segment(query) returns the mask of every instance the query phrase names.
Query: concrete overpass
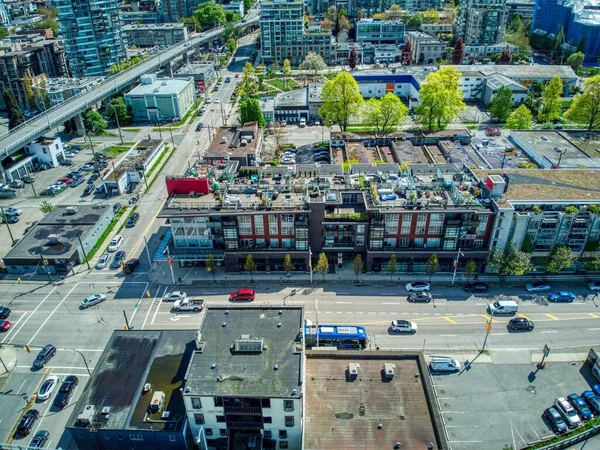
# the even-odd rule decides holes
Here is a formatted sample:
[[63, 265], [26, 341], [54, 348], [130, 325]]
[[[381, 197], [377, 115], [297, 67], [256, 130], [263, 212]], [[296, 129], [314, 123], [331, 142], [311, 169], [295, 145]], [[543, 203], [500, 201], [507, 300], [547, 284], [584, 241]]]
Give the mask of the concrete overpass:
[[[218, 27], [193, 37], [184, 42], [172, 46], [158, 53], [120, 73], [109, 77], [101, 84], [89, 91], [81, 94], [49, 109], [0, 136], [0, 157], [10, 156], [26, 144], [36, 139], [53, 128], [61, 125], [66, 121], [80, 114], [93, 105], [119, 92], [140, 79], [141, 75], [152, 72], [164, 64], [191, 51], [195, 47], [215, 38], [223, 31], [223, 27]], [[258, 22], [259, 16], [254, 9], [246, 19], [233, 25], [237, 28], [245, 28]]]

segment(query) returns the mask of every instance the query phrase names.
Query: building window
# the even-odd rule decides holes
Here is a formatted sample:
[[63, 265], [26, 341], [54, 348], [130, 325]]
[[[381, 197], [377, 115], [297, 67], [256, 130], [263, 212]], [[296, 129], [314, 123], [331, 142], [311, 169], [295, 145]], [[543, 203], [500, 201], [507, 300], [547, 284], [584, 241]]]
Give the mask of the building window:
[[294, 427], [294, 416], [285, 416], [285, 426], [288, 427]]
[[272, 417], [268, 416], [264, 416], [263, 419], [263, 423], [266, 423], [271, 424], [272, 422]]
[[223, 437], [227, 436], [228, 434], [227, 429], [221, 429], [219, 430], [220, 432], [220, 436]]
[[287, 430], [279, 430], [279, 439], [287, 439]]
[[477, 239], [478, 240], [474, 240], [474, 245], [473, 243], [474, 248], [482, 248], [483, 246], [483, 240]]
[[220, 397], [214, 397], [214, 401], [215, 407], [223, 407], [223, 399]]
[[195, 424], [201, 425], [205, 423], [204, 416], [204, 414], [200, 413], [194, 413], [194, 416]]
[[212, 436], [213, 434], [213, 430], [210, 428], [206, 428], [204, 429], [206, 436]]
[[143, 436], [140, 434], [130, 434], [129, 436], [131, 441], [143, 441]]
[[279, 448], [282, 449], [287, 449], [288, 447], [288, 441], [286, 440], [283, 440], [279, 441]]
[[293, 400], [284, 400], [284, 411], [287, 412], [293, 412], [294, 410], [294, 404]]
[[417, 224], [415, 231], [415, 234], [418, 235], [424, 235], [425, 233], [425, 227], [426, 226]]
[[384, 248], [395, 248], [396, 246], [396, 239], [394, 238], [385, 238], [384, 241]]
[[417, 223], [422, 224], [424, 224], [425, 223], [427, 218], [427, 214], [418, 214], [417, 217]]
[[199, 397], [192, 397], [191, 399], [192, 409], [196, 409], [197, 410], [202, 409], [201, 400]]
[[267, 439], [271, 439], [272, 437], [272, 431], [270, 430], [265, 430], [264, 433], [264, 437]]
[[216, 417], [216, 421], [222, 423], [226, 422], [225, 421], [225, 417], [221, 415], [217, 415]]
[[270, 408], [271, 406], [270, 399], [268, 398], [265, 398], [261, 399], [261, 406], [264, 408]]
[[442, 234], [442, 226], [434, 225], [435, 226], [430, 225], [428, 231], [429, 234], [436, 235]]
[[428, 238], [427, 241], [426, 246], [427, 244], [427, 248], [438, 248], [440, 247], [441, 239], [439, 238]]
[[356, 245], [359, 246], [363, 246], [364, 244], [364, 236], [357, 236], [356, 239]]
[[418, 248], [422, 248], [424, 245], [424, 239], [422, 238], [415, 238], [414, 241], [414, 247]]
[[123, 440], [123, 436], [121, 435], [119, 435], [117, 436], [118, 440]]
[[399, 238], [398, 245], [400, 247], [408, 247], [409, 245], [409, 239], [407, 238], [401, 238], [400, 240]]

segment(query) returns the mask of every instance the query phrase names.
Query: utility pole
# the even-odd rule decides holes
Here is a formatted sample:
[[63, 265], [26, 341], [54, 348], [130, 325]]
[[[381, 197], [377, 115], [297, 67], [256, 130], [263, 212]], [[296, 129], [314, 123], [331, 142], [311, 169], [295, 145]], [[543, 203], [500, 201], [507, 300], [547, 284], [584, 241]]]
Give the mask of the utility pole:
[[77, 235], [78, 240], [82, 250], [88, 269], [89, 270], [91, 270], [90, 264], [82, 242], [81, 239], [80, 234], [82, 233], [78, 232]]
[[47, 266], [47, 261], [44, 257], [42, 251], [41, 246], [39, 247], [41, 262], [45, 270], [45, 272], [47, 276], [50, 283], [52, 283], [52, 280], [49, 272]]
[[124, 143], [121, 129], [119, 121], [118, 115], [114, 106], [109, 103], [109, 105], [111, 108], [116, 121], [120, 137], [121, 144], [123, 144]]
[[93, 136], [93, 132], [91, 131], [87, 133], [89, 140], [93, 156], [96, 170], [98, 177], [100, 177], [100, 173], [96, 156], [93, 144], [91, 137]]
[[454, 262], [454, 268], [452, 280], [452, 287], [454, 284], [456, 275], [459, 264], [459, 259], [461, 255], [464, 256], [459, 247], [457, 254], [457, 256]]
[[149, 252], [148, 243], [146, 238], [144, 234], [143, 238], [144, 238], [146, 253], [149, 261], [150, 267], [151, 269], [152, 267], [152, 260]]
[[15, 242], [12, 232], [8, 223], [8, 219], [4, 212], [4, 208], [2, 207], [0, 207], [0, 211], [2, 215], [2, 219], [5, 223], [7, 227], [12, 243], [12, 246], [16, 245], [15, 244]]
[[486, 346], [488, 337], [490, 334], [492, 329], [493, 317], [493, 311], [491, 311], [490, 316], [490, 318], [488, 322], [486, 322], [486, 334], [482, 348], [482, 352], [484, 351]]
[[158, 117], [157, 120], [158, 128], [161, 141], [163, 139], [162, 134], [161, 128], [160, 125], [160, 120]]

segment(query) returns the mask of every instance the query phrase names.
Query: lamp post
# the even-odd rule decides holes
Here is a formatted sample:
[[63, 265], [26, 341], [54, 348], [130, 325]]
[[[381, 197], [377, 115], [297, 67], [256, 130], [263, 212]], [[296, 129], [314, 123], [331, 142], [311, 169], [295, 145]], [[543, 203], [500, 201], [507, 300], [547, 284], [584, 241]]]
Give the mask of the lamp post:
[[[46, 107], [44, 98], [42, 98], [42, 105], [44, 113], [46, 116], [48, 126], [48, 130], [50, 131], [52, 127], [49, 119], [49, 115], [47, 113], [47, 109]], [[38, 104], [38, 94], [34, 95], [34, 99], [37, 107]], [[37, 91], [40, 88], [36, 86], [32, 85], [31, 87]]]
[[70, 348], [68, 349], [76, 352], [81, 356], [83, 360], [87, 371], [90, 376], [92, 375], [84, 355], [83, 356], [82, 352], [73, 348]]
[[8, 219], [4, 212], [4, 208], [2, 207], [0, 207], [0, 211], [2, 216], [2, 219], [5, 223], [9, 233], [12, 243], [13, 247], [15, 245], [15, 241], [11, 230], [9, 226]]
[[97, 175], [100, 177], [100, 171], [99, 173], [98, 163], [95, 152], [92, 140], [91, 137], [95, 134], [91, 131], [87, 133], [87, 134], [90, 144], [93, 156]]
[[454, 262], [454, 268], [452, 280], [452, 287], [454, 284], [456, 275], [459, 264], [459, 260], [460, 256], [464, 256], [459, 247], [456, 258]]
[[83, 255], [87, 264], [88, 270], [91, 270], [91, 266], [90, 265], [89, 260], [85, 251], [85, 249], [81, 240], [80, 234], [82, 233], [78, 231], [77, 236], [77, 237], [83, 253]]
[[121, 129], [119, 121], [118, 115], [114, 106], [110, 102], [108, 105], [112, 111], [113, 114], [115, 118], [119, 133], [121, 144], [123, 144], [124, 143]]
[[557, 168], [560, 168], [560, 166], [563, 155], [565, 155], [568, 150], [566, 147], [564, 150], [560, 152], [560, 155], [557, 164]]

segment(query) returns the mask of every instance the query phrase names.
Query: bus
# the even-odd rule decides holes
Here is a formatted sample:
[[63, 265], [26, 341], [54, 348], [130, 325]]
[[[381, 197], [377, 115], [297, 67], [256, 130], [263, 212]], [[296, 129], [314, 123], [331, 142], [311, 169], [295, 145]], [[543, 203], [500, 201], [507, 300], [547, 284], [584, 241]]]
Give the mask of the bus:
[[326, 347], [336, 347], [339, 349], [362, 349], [366, 348], [367, 342], [367, 336], [365, 328], [361, 326], [349, 325], [315, 325], [309, 320], [305, 320], [305, 341], [307, 347], [325, 346]]

